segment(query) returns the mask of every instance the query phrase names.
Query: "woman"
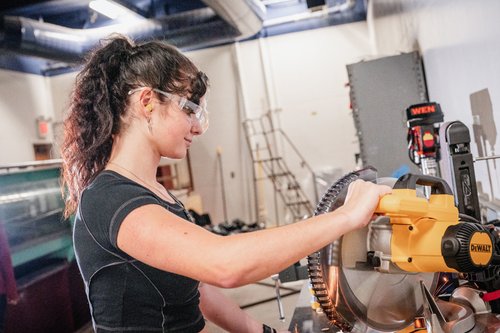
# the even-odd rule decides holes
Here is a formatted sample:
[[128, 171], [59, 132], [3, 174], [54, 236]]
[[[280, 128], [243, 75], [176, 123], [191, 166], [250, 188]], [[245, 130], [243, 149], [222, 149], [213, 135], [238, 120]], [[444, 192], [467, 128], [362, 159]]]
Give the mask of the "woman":
[[[74, 243], [77, 260], [85, 281], [95, 332], [203, 332], [205, 318], [231, 332], [269, 332], [273, 330], [247, 315], [213, 286], [231, 288], [258, 281], [280, 271], [349, 231], [367, 224], [381, 196], [389, 192], [390, 188], [358, 181], [350, 185], [347, 203], [334, 212], [278, 228], [224, 237], [213, 234], [191, 222], [183, 205], [156, 181], [156, 172], [161, 156], [180, 160], [185, 157], [194, 137], [202, 134], [208, 125], [206, 107], [207, 77], [195, 67], [193, 63], [173, 47], [161, 42], [152, 42], [136, 45], [122, 37], [114, 37], [94, 52], [77, 78], [68, 115], [65, 121], [65, 136], [62, 148], [64, 184], [67, 190], [66, 217], [75, 212]], [[272, 252], [281, 256], [269, 256]]]

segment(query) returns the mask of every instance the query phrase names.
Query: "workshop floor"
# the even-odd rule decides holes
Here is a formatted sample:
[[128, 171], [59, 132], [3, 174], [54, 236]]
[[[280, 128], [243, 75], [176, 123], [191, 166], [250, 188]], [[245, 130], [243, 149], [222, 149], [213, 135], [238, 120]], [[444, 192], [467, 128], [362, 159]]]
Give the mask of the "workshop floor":
[[[222, 291], [234, 300], [254, 317], [266, 324], [277, 329], [287, 330], [299, 296], [299, 293], [306, 280], [285, 283], [281, 285], [281, 295], [285, 317], [285, 321], [280, 321], [274, 283], [270, 277], [257, 283], [233, 289], [223, 289]], [[208, 332], [213, 333], [224, 333], [225, 331], [210, 323], [207, 323]], [[92, 327], [90, 325], [74, 333], [93, 333]]]
[[[238, 303], [240, 306], [250, 313], [253, 317], [274, 328], [287, 330], [296, 305], [299, 294], [304, 281], [291, 282], [282, 284], [280, 293], [282, 300], [285, 317], [285, 321], [280, 321], [279, 316], [278, 304], [276, 300], [276, 295], [274, 283], [270, 278], [257, 283], [233, 289], [224, 289], [223, 292]], [[220, 333], [227, 332], [209, 323], [207, 325], [209, 333]]]

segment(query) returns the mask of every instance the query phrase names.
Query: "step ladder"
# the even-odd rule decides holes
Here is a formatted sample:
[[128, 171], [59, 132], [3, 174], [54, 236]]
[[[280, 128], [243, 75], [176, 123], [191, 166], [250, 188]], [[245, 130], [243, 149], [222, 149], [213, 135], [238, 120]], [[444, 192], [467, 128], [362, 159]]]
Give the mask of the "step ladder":
[[[299, 163], [298, 168], [305, 168], [308, 174], [312, 175], [312, 181], [314, 188], [315, 201], [317, 202], [317, 194], [313, 171], [285, 133], [280, 129], [275, 128], [273, 125], [272, 117], [269, 113], [257, 118], [244, 120], [243, 125], [254, 168], [254, 187], [256, 194], [259, 188], [258, 183], [265, 180], [271, 180], [275, 193], [282, 201], [285, 207], [292, 215], [293, 222], [312, 216], [314, 211], [314, 207], [304, 192], [294, 173], [292, 172], [285, 159], [283, 149], [277, 149], [282, 145], [287, 145], [294, 154]], [[259, 196], [256, 195], [257, 216], [259, 221]]]

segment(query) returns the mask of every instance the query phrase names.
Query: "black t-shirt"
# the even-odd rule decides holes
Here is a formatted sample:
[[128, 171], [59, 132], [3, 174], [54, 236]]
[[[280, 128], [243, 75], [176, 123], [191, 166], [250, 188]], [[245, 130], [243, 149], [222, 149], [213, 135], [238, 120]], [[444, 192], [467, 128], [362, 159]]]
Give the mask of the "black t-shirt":
[[172, 204], [163, 200], [146, 188], [113, 171], [102, 171], [83, 192], [75, 219], [73, 236], [76, 258], [85, 283], [95, 332], [179, 332], [188, 333], [201, 331], [206, 324], [199, 308], [199, 282], [186, 277], [154, 268], [132, 258], [117, 247], [117, 234], [123, 220], [134, 209], [147, 204], [156, 204], [183, 218], [188, 219], [184, 209], [180, 204]]

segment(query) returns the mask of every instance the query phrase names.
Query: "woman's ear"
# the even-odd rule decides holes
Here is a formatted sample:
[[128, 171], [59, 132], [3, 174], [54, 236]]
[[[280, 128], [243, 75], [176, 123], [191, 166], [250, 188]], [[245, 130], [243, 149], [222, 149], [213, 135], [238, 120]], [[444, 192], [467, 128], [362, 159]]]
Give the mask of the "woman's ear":
[[151, 89], [146, 89], [141, 92], [140, 99], [140, 104], [144, 111], [145, 111], [148, 117], [153, 110], [153, 93]]

